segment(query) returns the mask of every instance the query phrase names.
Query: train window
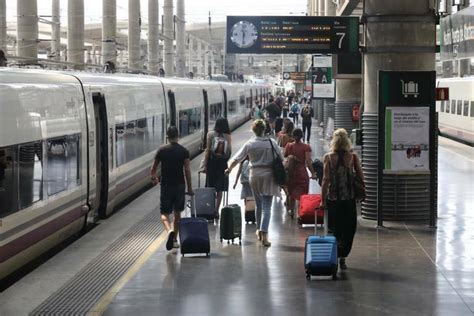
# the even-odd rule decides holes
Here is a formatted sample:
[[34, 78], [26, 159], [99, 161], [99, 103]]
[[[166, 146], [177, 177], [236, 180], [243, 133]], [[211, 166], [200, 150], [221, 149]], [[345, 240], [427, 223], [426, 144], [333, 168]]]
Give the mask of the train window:
[[180, 137], [184, 137], [191, 134], [195, 133], [201, 129], [201, 108], [195, 108], [191, 109], [183, 110], [179, 111], [179, 127]]
[[45, 184], [48, 195], [49, 196], [56, 194], [63, 191], [71, 189], [77, 186], [80, 182], [80, 135], [71, 135], [61, 137], [48, 139], [46, 142], [46, 151], [47, 149], [46, 162], [47, 160], [45, 175], [46, 179]]
[[247, 108], [252, 108], [252, 99], [253, 98], [249, 97], [247, 99], [246, 97], [246, 102]]
[[457, 103], [457, 113], [455, 114], [459, 115], [462, 115], [462, 102], [463, 104], [462, 100], [458, 100]]
[[231, 112], [236, 112], [236, 101], [234, 100], [230, 101], [228, 103], [228, 110], [231, 114]]
[[454, 114], [456, 109], [456, 100], [452, 100], [451, 103], [451, 114]]
[[17, 146], [10, 146], [6, 147], [0, 148], [0, 217], [4, 217], [10, 213], [18, 210], [17, 196], [18, 192], [16, 188], [15, 174], [17, 166], [15, 162], [15, 158], [17, 151]]
[[239, 99], [240, 101], [240, 105], [245, 105], [246, 103], [246, 99], [244, 95], [241, 95]]
[[463, 114], [463, 116], [468, 116], [469, 108], [469, 101], [464, 101]]
[[18, 153], [19, 195], [19, 209], [23, 209], [30, 206], [34, 203], [43, 199], [43, 155], [42, 140], [30, 143], [19, 145], [18, 149]]
[[474, 101], [471, 101], [470, 106], [470, 117], [474, 117]]
[[440, 108], [440, 112], [444, 112], [445, 110], [445, 102], [447, 101], [441, 101]]
[[222, 103], [215, 103], [210, 105], [210, 121], [216, 121], [218, 117], [219, 117], [223, 114], [221, 114], [222, 108]]
[[448, 113], [450, 112], [450, 101], [446, 101], [446, 110], [445, 108], [447, 114]]
[[122, 123], [116, 124], [115, 128], [116, 134], [116, 159], [117, 167], [138, 158], [150, 152], [156, 151], [158, 147], [164, 143], [165, 127], [165, 119], [163, 114], [159, 114], [157, 115], [151, 115], [146, 118], [141, 118], [137, 120], [133, 120]]

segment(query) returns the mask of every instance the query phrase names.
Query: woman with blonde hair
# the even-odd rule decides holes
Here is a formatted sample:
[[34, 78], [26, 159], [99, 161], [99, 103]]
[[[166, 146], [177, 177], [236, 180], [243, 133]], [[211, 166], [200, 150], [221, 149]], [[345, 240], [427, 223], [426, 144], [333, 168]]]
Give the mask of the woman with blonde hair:
[[229, 167], [225, 172], [228, 175], [234, 167], [247, 158], [249, 158], [250, 174], [249, 180], [254, 197], [256, 208], [257, 237], [261, 241], [263, 246], [268, 247], [272, 245], [268, 240], [268, 230], [271, 214], [273, 196], [280, 197], [280, 187], [275, 180], [273, 173], [272, 164], [276, 155], [282, 160], [284, 160], [276, 142], [272, 139], [264, 136], [266, 125], [263, 120], [259, 119], [254, 121], [252, 127], [255, 137], [246, 142], [232, 159], [232, 162]]
[[340, 259], [340, 269], [347, 269], [345, 259], [351, 250], [357, 224], [356, 198], [364, 198], [356, 196], [358, 192], [356, 186], [357, 176], [363, 187], [363, 173], [359, 159], [356, 154], [352, 153], [351, 142], [345, 129], [338, 129], [334, 132], [330, 148], [330, 152], [324, 155], [324, 172], [322, 184], [322, 197], [321, 208], [325, 208], [328, 210], [329, 222], [329, 226], [333, 231], [338, 243], [338, 256]]

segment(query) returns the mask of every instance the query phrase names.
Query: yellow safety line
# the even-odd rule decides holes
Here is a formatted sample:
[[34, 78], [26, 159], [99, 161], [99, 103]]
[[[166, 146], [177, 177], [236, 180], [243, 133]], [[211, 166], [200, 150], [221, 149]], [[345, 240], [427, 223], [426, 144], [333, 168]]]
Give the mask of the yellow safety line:
[[103, 314], [106, 310], [114, 298], [118, 293], [125, 285], [141, 268], [146, 262], [158, 249], [161, 245], [166, 239], [168, 235], [165, 231], [154, 241], [136, 261], [125, 273], [101, 298], [91, 310], [86, 314], [92, 316], [99, 316]]

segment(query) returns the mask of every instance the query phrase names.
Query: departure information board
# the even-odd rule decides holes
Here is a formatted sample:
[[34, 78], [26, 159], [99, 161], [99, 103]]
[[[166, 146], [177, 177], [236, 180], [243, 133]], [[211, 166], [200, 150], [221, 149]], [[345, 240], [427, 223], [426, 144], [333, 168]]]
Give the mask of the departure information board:
[[359, 17], [326, 17], [304, 16], [227, 16], [226, 52], [240, 54], [302, 54], [325, 53], [341, 53], [358, 52], [359, 44]]

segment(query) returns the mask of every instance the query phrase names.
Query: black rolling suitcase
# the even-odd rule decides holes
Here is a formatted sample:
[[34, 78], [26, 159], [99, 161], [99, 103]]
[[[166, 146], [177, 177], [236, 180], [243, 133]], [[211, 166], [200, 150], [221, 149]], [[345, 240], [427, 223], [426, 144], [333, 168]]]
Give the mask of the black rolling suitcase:
[[226, 196], [226, 205], [222, 208], [221, 212], [220, 221], [220, 236], [221, 242], [226, 239], [229, 244], [231, 239], [233, 244], [235, 238], [239, 238], [239, 244], [241, 244], [242, 234], [242, 220], [241, 209], [239, 205], [235, 204], [228, 204], [228, 192], [225, 192]]
[[255, 224], [256, 223], [255, 212], [256, 205], [255, 204], [255, 200], [252, 198], [246, 198], [245, 201], [245, 221], [247, 224], [251, 223]]
[[214, 220], [216, 212], [215, 207], [215, 203], [216, 193], [215, 188], [207, 187], [201, 187], [201, 172], [198, 172], [198, 188], [194, 189], [195, 197], [194, 195], [195, 207], [198, 216], [207, 220]]
[[194, 210], [194, 217], [184, 218], [181, 219], [179, 225], [179, 233], [181, 253], [183, 257], [186, 254], [204, 254], [209, 257], [210, 249], [210, 242], [208, 226], [208, 222], [206, 218], [197, 217], [196, 213], [195, 202], [195, 198], [193, 195], [190, 202], [191, 216]]

